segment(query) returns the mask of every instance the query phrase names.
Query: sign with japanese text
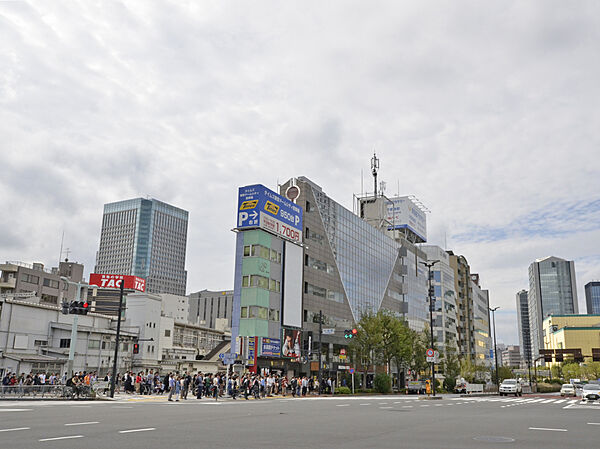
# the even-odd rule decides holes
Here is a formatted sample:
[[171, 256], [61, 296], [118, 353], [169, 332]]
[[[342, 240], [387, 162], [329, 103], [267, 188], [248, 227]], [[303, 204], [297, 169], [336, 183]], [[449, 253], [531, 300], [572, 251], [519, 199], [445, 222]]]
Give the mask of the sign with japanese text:
[[124, 289], [132, 290], [136, 290], [141, 292], [145, 291], [146, 280], [142, 278], [135, 276], [112, 274], [102, 274], [92, 273], [90, 276], [89, 284], [104, 288], [110, 288], [119, 289], [121, 286], [121, 282], [124, 282]]

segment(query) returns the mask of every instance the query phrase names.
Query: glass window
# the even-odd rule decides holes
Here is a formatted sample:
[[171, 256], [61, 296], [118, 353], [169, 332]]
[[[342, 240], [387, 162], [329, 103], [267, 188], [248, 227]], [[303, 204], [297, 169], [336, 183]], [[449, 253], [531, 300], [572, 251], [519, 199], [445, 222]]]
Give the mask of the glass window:
[[242, 279], [242, 287], [249, 287], [250, 285], [250, 276], [243, 276]]
[[100, 347], [100, 340], [89, 340], [88, 345], [88, 349], [99, 349]]
[[246, 257], [250, 256], [250, 251], [251, 247], [248, 245], [249, 246], [244, 246], [243, 252], [243, 256]]
[[241, 318], [248, 318], [248, 307], [241, 307]]

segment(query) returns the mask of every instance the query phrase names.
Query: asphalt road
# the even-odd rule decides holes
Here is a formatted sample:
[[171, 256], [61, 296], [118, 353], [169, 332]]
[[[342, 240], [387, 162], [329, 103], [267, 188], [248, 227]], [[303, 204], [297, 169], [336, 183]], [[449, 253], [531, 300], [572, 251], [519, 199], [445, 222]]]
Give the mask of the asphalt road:
[[278, 448], [452, 448], [456, 449], [511, 446], [521, 448], [600, 448], [600, 405], [583, 405], [578, 402], [555, 397], [539, 398], [448, 398], [437, 401], [425, 401], [412, 397], [393, 397], [271, 399], [256, 401], [221, 401], [189, 399], [178, 403], [168, 403], [163, 400], [144, 402], [127, 401], [109, 402], [0, 402], [0, 449], [63, 448], [144, 448]]

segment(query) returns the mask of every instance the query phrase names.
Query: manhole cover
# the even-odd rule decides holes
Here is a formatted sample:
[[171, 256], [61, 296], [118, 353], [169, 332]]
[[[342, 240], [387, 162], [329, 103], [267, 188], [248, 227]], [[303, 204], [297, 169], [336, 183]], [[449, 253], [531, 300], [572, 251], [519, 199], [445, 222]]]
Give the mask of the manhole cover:
[[474, 437], [473, 439], [477, 441], [492, 443], [510, 443], [515, 441], [515, 439], [507, 437], [491, 436], [482, 436], [478, 437]]

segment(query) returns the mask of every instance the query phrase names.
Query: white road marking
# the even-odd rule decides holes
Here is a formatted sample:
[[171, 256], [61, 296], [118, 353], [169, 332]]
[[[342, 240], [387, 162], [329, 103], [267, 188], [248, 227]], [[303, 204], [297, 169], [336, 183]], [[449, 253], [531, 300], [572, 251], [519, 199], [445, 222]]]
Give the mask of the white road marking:
[[394, 404], [400, 404], [406, 402], [404, 401], [395, 401]]
[[389, 403], [385, 402], [383, 403], [379, 403], [379, 405], [386, 405]]
[[156, 428], [140, 428], [142, 429], [138, 429], [124, 430], [118, 432], [122, 434], [127, 433], [139, 432], [150, 431], [156, 430]]
[[87, 425], [96, 424], [100, 423], [95, 421], [93, 422], [87, 422], [71, 423], [63, 424], [66, 426], [72, 426]]
[[4, 409], [0, 409], [0, 412], [13, 412], [28, 411], [32, 411], [32, 409], [26, 409], [10, 408], [12, 409], [2, 408]]
[[131, 409], [134, 407], [130, 406], [114, 406], [111, 408], [118, 409]]
[[358, 405], [362, 406], [369, 406], [372, 404], [368, 403], [362, 403]]
[[412, 408], [415, 406], [409, 405], [407, 406], [402, 406], [402, 408]]
[[554, 402], [555, 400], [553, 399], [549, 399], [551, 400], [545, 400], [541, 402], [541, 404], [545, 404]]
[[546, 428], [530, 427], [529, 427], [529, 430], [549, 431], [565, 432], [569, 431], [566, 429]]
[[72, 436], [57, 437], [51, 438], [40, 439], [37, 441], [41, 442], [48, 441], [54, 441], [58, 440], [71, 439], [82, 438], [85, 436], [81, 435], [74, 435]]
[[554, 402], [557, 404], [562, 403], [568, 401], [563, 399], [562, 400], [558, 400]]
[[600, 423], [596, 423], [590, 422], [586, 424], [590, 425], [600, 425]]
[[19, 428], [3, 429], [0, 429], [0, 432], [20, 431], [23, 430], [30, 430], [30, 427], [23, 427]]
[[70, 407], [75, 408], [91, 408], [91, 405], [73, 405]]
[[351, 405], [349, 404], [336, 404], [337, 407], [345, 407]]

